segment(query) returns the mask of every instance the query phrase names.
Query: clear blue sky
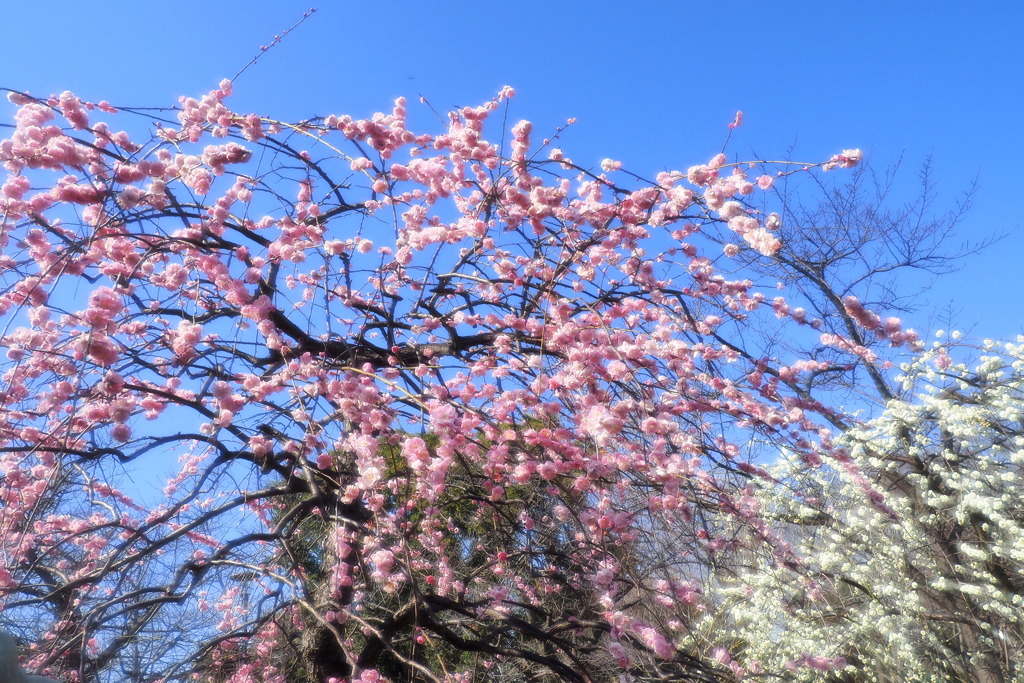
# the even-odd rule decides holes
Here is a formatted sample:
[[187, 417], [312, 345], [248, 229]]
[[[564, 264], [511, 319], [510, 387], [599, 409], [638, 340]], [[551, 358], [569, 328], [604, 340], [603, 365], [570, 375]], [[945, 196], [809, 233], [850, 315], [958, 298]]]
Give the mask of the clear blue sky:
[[[706, 1], [464, 2], [393, 0], [385, 3], [323, 1], [317, 13], [237, 80], [234, 107], [288, 119], [332, 113], [360, 116], [387, 109], [397, 95], [426, 96], [438, 110], [485, 101], [506, 83], [517, 89], [511, 116], [533, 120], [538, 138], [573, 115], [579, 122], [561, 144], [578, 163], [595, 163], [608, 156], [643, 174], [700, 163], [720, 149], [732, 113], [741, 108], [747, 117], [729, 145], [733, 153], [781, 154], [796, 141], [800, 159], [819, 160], [845, 147], [861, 147], [879, 168], [905, 157], [905, 190], [916, 190], [912, 175], [922, 158], [933, 155], [941, 205], [948, 204], [977, 177], [981, 185], [960, 235], [964, 241], [1003, 231], [1009, 234], [1001, 244], [967, 261], [963, 272], [943, 278], [927, 295], [933, 309], [953, 303], [958, 326], [979, 336], [1006, 337], [1024, 333], [1020, 255], [1024, 253], [1015, 165], [1024, 152], [1024, 56], [1024, 3], [1009, 0], [970, 4], [947, 2]], [[294, 23], [313, 0], [178, 1], [171, 3], [35, 0], [6, 3], [0, 55], [0, 84], [42, 95], [69, 89], [90, 100], [106, 99], [118, 106], [169, 106], [182, 94], [200, 95], [243, 66], [262, 45]], [[429, 120], [410, 107], [414, 125], [434, 131]], [[927, 311], [912, 321], [921, 329], [929, 326]]]

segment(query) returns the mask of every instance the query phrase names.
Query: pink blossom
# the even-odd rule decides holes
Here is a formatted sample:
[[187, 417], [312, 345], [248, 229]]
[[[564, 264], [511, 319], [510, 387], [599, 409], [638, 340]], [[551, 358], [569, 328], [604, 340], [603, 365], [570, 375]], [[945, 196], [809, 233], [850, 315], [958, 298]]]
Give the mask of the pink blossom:
[[8, 101], [17, 106], [23, 106], [32, 103], [34, 100], [28, 95], [12, 91], [9, 91], [7, 97]]
[[391, 572], [395, 562], [395, 556], [390, 550], [379, 550], [370, 555], [370, 561], [374, 566], [379, 575], [385, 575]]
[[111, 436], [117, 441], [122, 443], [128, 441], [131, 437], [131, 429], [125, 423], [119, 423], [114, 425], [111, 431]]
[[630, 663], [630, 659], [624, 646], [618, 642], [612, 642], [608, 647], [609, 654], [615, 659], [617, 664], [620, 668], [624, 668], [628, 667]]
[[361, 157], [351, 160], [350, 165], [351, 169], [355, 171], [365, 171], [373, 168], [373, 164], [371, 160], [365, 157]]
[[845, 149], [839, 154], [833, 155], [829, 161], [822, 165], [822, 171], [828, 171], [837, 168], [850, 168], [858, 164], [863, 159], [863, 152], [859, 149]]
[[551, 462], [546, 462], [541, 464], [537, 471], [541, 478], [548, 481], [555, 479], [558, 474], [558, 466]]
[[746, 210], [740, 202], [734, 201], [730, 201], [723, 204], [718, 210], [720, 217], [726, 220], [739, 216], [746, 216]]
[[120, 356], [120, 351], [116, 343], [108, 337], [97, 335], [93, 335], [91, 339], [84, 340], [80, 345], [85, 347], [89, 358], [101, 366], [109, 366], [114, 364]]
[[876, 314], [866, 309], [855, 296], [848, 296], [843, 300], [845, 312], [851, 316], [862, 328], [870, 330], [877, 330], [881, 325], [881, 318]]
[[764, 228], [757, 228], [743, 233], [744, 240], [754, 249], [763, 255], [770, 256], [774, 254], [781, 246], [781, 241]]
[[717, 177], [717, 171], [705, 165], [691, 166], [687, 172], [687, 178], [690, 183], [696, 185], [707, 185]]
[[30, 188], [31, 184], [27, 177], [21, 176], [11, 176], [3, 185], [2, 191], [5, 196], [11, 199], [20, 200]]
[[70, 92], [66, 91], [59, 96], [59, 105], [62, 113], [72, 125], [75, 130], [85, 130], [88, 126], [88, 116], [80, 100]]

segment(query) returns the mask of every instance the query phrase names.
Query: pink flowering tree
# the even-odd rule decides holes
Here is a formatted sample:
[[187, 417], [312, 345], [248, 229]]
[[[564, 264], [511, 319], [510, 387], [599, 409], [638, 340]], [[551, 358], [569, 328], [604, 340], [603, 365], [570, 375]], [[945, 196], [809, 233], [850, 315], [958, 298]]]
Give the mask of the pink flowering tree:
[[[816, 462], [833, 456], [832, 427], [851, 423], [805, 384], [808, 377], [851, 364], [882, 367], [878, 350], [917, 342], [895, 319], [882, 322], [849, 292], [832, 303], [843, 324], [823, 336], [814, 315], [797, 313], [764, 278], [766, 262], [784, 251], [781, 216], [757, 210], [756, 198], [783, 174], [855, 166], [861, 152], [847, 149], [820, 165], [736, 164], [720, 153], [707, 163], [645, 180], [606, 160], [593, 169], [575, 162], [522, 120], [507, 131], [487, 121], [514, 93], [453, 113], [437, 135], [407, 129], [405, 100], [367, 120], [335, 115], [293, 123], [231, 110], [228, 83], [164, 112], [124, 112], [68, 94], [40, 99], [13, 92], [17, 122], [0, 147], [7, 174], [0, 197], [0, 344], [5, 350], [0, 406], [0, 624], [36, 646], [25, 664], [66, 679], [331, 680], [606, 680], [617, 675], [712, 680], [744, 676], [729, 640], [694, 626], [715, 606], [708, 569], [742, 538], [771, 549], [779, 563], [799, 561], [763, 520], [751, 482], [769, 476], [755, 460], [767, 447]], [[832, 350], [828, 358], [772, 352], [768, 329], [802, 335]]]

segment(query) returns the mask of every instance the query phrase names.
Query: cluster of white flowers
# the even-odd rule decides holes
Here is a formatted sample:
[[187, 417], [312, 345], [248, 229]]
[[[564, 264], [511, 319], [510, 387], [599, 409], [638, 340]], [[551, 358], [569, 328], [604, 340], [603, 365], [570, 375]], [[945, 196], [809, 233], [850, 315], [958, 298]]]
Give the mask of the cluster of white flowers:
[[720, 579], [719, 594], [729, 614], [709, 627], [743, 659], [796, 680], [821, 680], [821, 671], [807, 662], [826, 658], [866, 681], [1000, 680], [1024, 681], [1024, 670], [1012, 662], [1024, 647], [1024, 385], [1024, 337], [1017, 344], [985, 342], [973, 367], [951, 361], [966, 348], [952, 349], [941, 344], [902, 368], [904, 384], [917, 396], [891, 402], [881, 416], [845, 433], [837, 442], [855, 466], [831, 461], [813, 469], [788, 453], [773, 466], [772, 474], [787, 487], [763, 483], [758, 494], [774, 532], [790, 542], [801, 563], [780, 562], [770, 546], [752, 553], [733, 578]]

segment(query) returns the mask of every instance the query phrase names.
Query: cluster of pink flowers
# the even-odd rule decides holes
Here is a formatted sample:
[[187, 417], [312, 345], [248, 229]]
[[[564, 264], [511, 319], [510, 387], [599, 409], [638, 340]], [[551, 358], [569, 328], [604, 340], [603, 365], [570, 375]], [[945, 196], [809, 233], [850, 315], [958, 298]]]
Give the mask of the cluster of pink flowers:
[[863, 152], [859, 149], [846, 149], [840, 153], [832, 156], [829, 161], [822, 165], [822, 170], [827, 171], [837, 168], [847, 169], [857, 165], [863, 158]]
[[[622, 189], [610, 181], [622, 162], [605, 158], [598, 173], [578, 168], [557, 148], [541, 158], [528, 120], [513, 125], [507, 151], [486, 138], [485, 124], [511, 89], [483, 106], [455, 111], [442, 135], [417, 135], [406, 128], [407, 102], [366, 119], [332, 116], [291, 125], [230, 109], [231, 84], [226, 81], [202, 98], [181, 98], [177, 128], [160, 129], [161, 146], [145, 147], [87, 116], [91, 107], [68, 92], [44, 101], [18, 96], [17, 126], [0, 145], [0, 161], [9, 173], [0, 194], [5, 365], [0, 404], [0, 545], [5, 557], [21, 558], [46, 533], [56, 547], [87, 548], [97, 563], [67, 573], [79, 601], [99, 611], [121, 603], [96, 597], [105, 577], [87, 573], [103, 562], [149, 582], [145, 567], [178, 543], [206, 547], [180, 573], [218, 573], [207, 557], [229, 565], [279, 532], [270, 518], [281, 492], [262, 483], [270, 471], [311, 500], [330, 500], [344, 520], [327, 533], [334, 564], [327, 568], [332, 620], [338, 624], [404, 583], [453, 601], [476, 594], [498, 613], [513, 601], [535, 602], [589, 576], [614, 639], [608, 650], [623, 668], [643, 656], [673, 660], [681, 634], [628, 613], [625, 582], [636, 581], [614, 558], [651, 528], [677, 529], [692, 524], [700, 500], [760, 530], [758, 506], [717, 479], [717, 470], [759, 476], [733, 434], [764, 433], [818, 457], [817, 405], [791, 389], [801, 377], [828, 367], [816, 361], [780, 362], [746, 353], [723, 340], [723, 330], [748, 318], [815, 325], [781, 296], [771, 301], [748, 279], [718, 270], [720, 254], [770, 257], [780, 249], [779, 217], [755, 213], [745, 198], [772, 187], [773, 177], [717, 155], [706, 164], [660, 174], [656, 185]], [[21, 511], [39, 505], [53, 475], [56, 452], [91, 472], [99, 459], [133, 463], [177, 454], [180, 467], [163, 488], [166, 504], [145, 511], [117, 488], [95, 478], [86, 481], [88, 522], [71, 526], [62, 509], [31, 526]], [[513, 546], [467, 574], [458, 561], [461, 526], [514, 525]], [[702, 588], [676, 576], [632, 587], [649, 592], [663, 609], [689, 615], [702, 602]], [[244, 590], [232, 586], [214, 602], [188, 594], [224, 633], [244, 630], [249, 614]], [[917, 340], [895, 317], [883, 320], [850, 296], [844, 311], [862, 328], [896, 345]], [[566, 538], [563, 561], [579, 570], [558, 578], [531, 538]], [[273, 170], [258, 165], [255, 151], [283, 130], [309, 143], [309, 150], [273, 146]], [[692, 553], [725, 553], [736, 543], [704, 529], [691, 535]], [[250, 509], [264, 534], [252, 542], [230, 523], [209, 535], [209, 524], [235, 518]], [[873, 350], [833, 334], [821, 342], [873, 363]], [[291, 592], [305, 585], [304, 567], [286, 565], [278, 575]], [[860, 161], [860, 150], [846, 150], [821, 166], [846, 168]], [[0, 569], [0, 590], [17, 584], [20, 560]], [[534, 510], [520, 501], [524, 486], [546, 499]], [[842, 664], [810, 655], [801, 665], [817, 669]], [[117, 532], [126, 535], [127, 559], [115, 555]], [[353, 680], [385, 680], [370, 668]], [[741, 671], [724, 649], [717, 662]]]

